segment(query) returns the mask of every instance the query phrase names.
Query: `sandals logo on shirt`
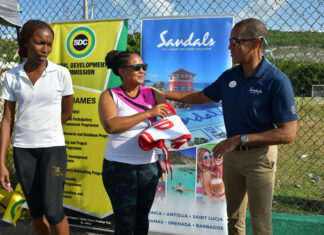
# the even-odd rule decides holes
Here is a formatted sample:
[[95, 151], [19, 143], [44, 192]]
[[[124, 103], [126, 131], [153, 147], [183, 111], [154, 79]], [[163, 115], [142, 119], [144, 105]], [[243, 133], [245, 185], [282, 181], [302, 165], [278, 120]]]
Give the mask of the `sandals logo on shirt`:
[[80, 26], [75, 28], [68, 34], [65, 45], [66, 45], [66, 49], [69, 55], [74, 58], [77, 59], [81, 59], [85, 58], [90, 55], [93, 51], [95, 47], [96, 41], [96, 36], [93, 30], [86, 26]]
[[249, 91], [252, 95], [253, 94], [259, 95], [263, 93], [262, 90], [263, 89], [250, 87]]

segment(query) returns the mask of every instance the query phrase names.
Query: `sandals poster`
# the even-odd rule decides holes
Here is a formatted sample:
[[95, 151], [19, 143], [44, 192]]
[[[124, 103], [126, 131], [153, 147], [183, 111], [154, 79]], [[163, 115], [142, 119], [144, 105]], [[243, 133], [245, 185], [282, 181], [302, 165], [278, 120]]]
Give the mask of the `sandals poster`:
[[[203, 104], [193, 105], [170, 101], [175, 110], [189, 130], [192, 136], [191, 141], [182, 146], [179, 150], [172, 149], [170, 145], [166, 144], [169, 150], [169, 155], [173, 173], [173, 180], [166, 172], [166, 165], [161, 151], [160, 160], [164, 173], [160, 180], [152, 209], [149, 216], [150, 224], [150, 231], [174, 234], [227, 234], [227, 223], [225, 191], [222, 179], [222, 159], [213, 159], [212, 150], [215, 145], [226, 137], [221, 103], [212, 102]], [[148, 68], [144, 85], [168, 91], [200, 91], [216, 80], [224, 71], [232, 66], [230, 54], [228, 49], [230, 33], [234, 23], [234, 15], [227, 15], [223, 16], [212, 16], [143, 18], [141, 22], [142, 30], [141, 48], [143, 61], [148, 64]]]

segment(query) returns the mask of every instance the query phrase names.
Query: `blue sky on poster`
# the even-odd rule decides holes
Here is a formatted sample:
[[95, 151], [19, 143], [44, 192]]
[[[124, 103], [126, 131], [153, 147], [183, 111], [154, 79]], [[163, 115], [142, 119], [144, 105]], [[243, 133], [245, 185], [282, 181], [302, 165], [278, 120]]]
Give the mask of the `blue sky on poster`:
[[[149, 64], [148, 71], [146, 78], [152, 82], [161, 81], [168, 82], [169, 78], [169, 74], [178, 70], [183, 69], [197, 75], [193, 78], [195, 83], [211, 83], [217, 77], [227, 68], [231, 67], [231, 60], [228, 48], [228, 40], [233, 23], [233, 17], [210, 17], [201, 19], [197, 18], [150, 20], [143, 21], [142, 42], [142, 58]], [[177, 40], [181, 40], [185, 43], [173, 46], [168, 42], [172, 41], [175, 45]], [[200, 42], [195, 45], [196, 41]]]
[[192, 147], [192, 148], [181, 149], [177, 151], [179, 152], [193, 158], [197, 157], [196, 156], [196, 147]]
[[[236, 14], [236, 22], [243, 18], [252, 17], [260, 18], [265, 22], [269, 29], [274, 29], [288, 31], [302, 31], [306, 30], [323, 32], [323, 26], [324, 22], [323, 15], [324, 9], [322, 0], [259, 0], [231, 1], [227, 2], [218, 0], [88, 0], [89, 17], [91, 14], [91, 5], [94, 4], [93, 19], [130, 18], [130, 32], [136, 31], [140, 31], [140, 18], [148, 16], [168, 16], [195, 15]], [[21, 16], [22, 23], [31, 18], [37, 18], [49, 21], [61, 21], [82, 20], [83, 16], [83, 0], [18, 0], [22, 11]]]

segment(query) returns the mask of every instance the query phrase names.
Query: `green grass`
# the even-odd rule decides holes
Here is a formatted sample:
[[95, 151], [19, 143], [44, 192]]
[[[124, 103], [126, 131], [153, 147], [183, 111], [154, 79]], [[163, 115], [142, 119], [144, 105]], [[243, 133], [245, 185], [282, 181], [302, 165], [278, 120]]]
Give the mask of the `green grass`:
[[[297, 136], [293, 144], [279, 146], [278, 167], [276, 178], [274, 197], [274, 211], [288, 213], [315, 214], [324, 214], [324, 162], [323, 158], [324, 152], [323, 144], [324, 136], [324, 98], [315, 98], [306, 97], [302, 98], [296, 98], [296, 102], [299, 116]], [[307, 158], [298, 158], [304, 154], [308, 154]]]

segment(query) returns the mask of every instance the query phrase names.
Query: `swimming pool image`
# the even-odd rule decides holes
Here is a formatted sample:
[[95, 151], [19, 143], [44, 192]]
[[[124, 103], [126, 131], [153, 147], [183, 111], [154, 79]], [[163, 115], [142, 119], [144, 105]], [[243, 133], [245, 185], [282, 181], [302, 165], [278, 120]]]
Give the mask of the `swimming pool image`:
[[[222, 139], [226, 138], [226, 134], [223, 117], [223, 111], [220, 103], [209, 102], [211, 103], [200, 104], [198, 105], [191, 105], [190, 109], [175, 109], [177, 114], [182, 118], [182, 120], [189, 130], [192, 137], [191, 140], [194, 144], [201, 143], [219, 142]], [[200, 140], [200, 142], [196, 141]]]

